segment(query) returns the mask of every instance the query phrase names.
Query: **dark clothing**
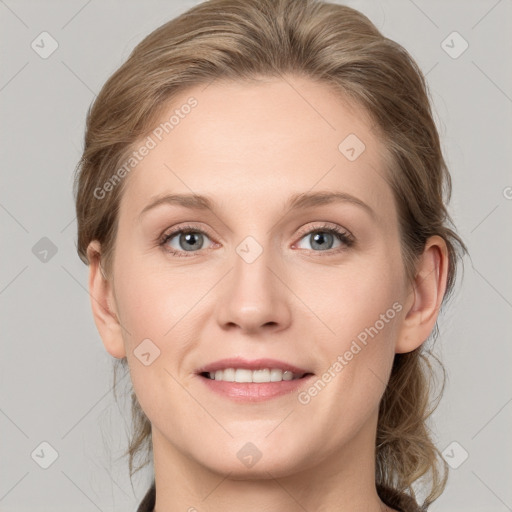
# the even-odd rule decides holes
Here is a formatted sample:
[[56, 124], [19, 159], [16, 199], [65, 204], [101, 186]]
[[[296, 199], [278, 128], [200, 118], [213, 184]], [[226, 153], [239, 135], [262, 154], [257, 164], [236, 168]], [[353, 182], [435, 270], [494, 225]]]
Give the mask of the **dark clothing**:
[[[412, 498], [406, 495], [398, 493], [394, 491], [379, 489], [378, 493], [381, 499], [387, 506], [391, 507], [399, 512], [424, 512], [424, 509], [420, 508]], [[137, 509], [137, 512], [153, 512], [156, 496], [155, 483], [153, 483]]]
[[156, 494], [155, 484], [154, 480], [152, 485], [139, 505], [137, 512], [153, 512], [155, 504]]

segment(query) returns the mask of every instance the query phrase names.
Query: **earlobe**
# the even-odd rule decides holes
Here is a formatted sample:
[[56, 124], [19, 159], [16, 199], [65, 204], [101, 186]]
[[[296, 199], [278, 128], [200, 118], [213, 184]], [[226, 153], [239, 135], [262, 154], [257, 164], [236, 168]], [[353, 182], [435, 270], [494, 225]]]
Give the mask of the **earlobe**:
[[411, 294], [404, 310], [405, 317], [395, 347], [395, 353], [404, 353], [413, 351], [428, 339], [435, 325], [446, 289], [448, 270], [448, 253], [445, 241], [441, 237], [436, 235], [428, 239], [423, 252], [418, 260], [415, 279], [412, 285]]
[[116, 306], [111, 282], [104, 274], [101, 264], [101, 247], [99, 241], [95, 240], [89, 243], [87, 250], [87, 255], [89, 263], [89, 291], [94, 320], [106, 350], [115, 358], [122, 358], [126, 355], [122, 336], [121, 327], [116, 310]]

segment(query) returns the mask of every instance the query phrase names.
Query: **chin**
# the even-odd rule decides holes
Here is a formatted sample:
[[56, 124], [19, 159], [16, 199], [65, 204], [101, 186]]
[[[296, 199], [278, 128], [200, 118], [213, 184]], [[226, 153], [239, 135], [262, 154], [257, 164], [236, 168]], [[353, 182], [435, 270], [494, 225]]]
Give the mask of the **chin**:
[[[268, 479], [274, 477], [285, 477], [296, 473], [298, 468], [302, 468], [308, 458], [307, 454], [299, 454], [298, 452], [284, 451], [277, 446], [267, 442], [265, 447], [263, 443], [242, 442], [238, 441], [229, 447], [222, 447], [222, 455], [213, 452], [205, 461], [204, 456], [196, 460], [198, 463], [208, 468], [213, 472], [223, 475], [229, 474], [230, 479], [237, 480], [249, 480]], [[232, 456], [226, 456], [228, 452]]]

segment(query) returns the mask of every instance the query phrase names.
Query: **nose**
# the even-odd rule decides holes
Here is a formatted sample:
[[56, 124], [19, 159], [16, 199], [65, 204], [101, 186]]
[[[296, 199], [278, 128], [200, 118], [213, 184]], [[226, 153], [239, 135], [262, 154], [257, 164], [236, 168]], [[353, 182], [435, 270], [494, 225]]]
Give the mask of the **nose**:
[[242, 332], [249, 334], [275, 332], [285, 329], [290, 325], [291, 319], [290, 299], [292, 294], [285, 284], [286, 280], [283, 266], [279, 265], [275, 258], [271, 258], [270, 251], [265, 250], [252, 262], [236, 253], [233, 258], [233, 268], [226, 277], [226, 281], [218, 298], [217, 315], [218, 322], [223, 330], [229, 330], [238, 329]]

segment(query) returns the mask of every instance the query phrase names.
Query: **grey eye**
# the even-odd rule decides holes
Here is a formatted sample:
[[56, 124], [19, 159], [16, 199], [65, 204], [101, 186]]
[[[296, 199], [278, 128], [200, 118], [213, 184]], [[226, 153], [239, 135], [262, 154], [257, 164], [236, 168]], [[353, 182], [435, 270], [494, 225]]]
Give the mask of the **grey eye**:
[[324, 230], [319, 230], [306, 234], [301, 240], [307, 239], [310, 243], [310, 247], [298, 247], [301, 248], [316, 250], [329, 250], [333, 248], [334, 243], [338, 237], [337, 235], [328, 231]]
[[[204, 239], [209, 237], [199, 232], [195, 231], [185, 232], [181, 231], [170, 236], [166, 242], [171, 248], [177, 250], [181, 250], [189, 252], [202, 249], [204, 244]], [[177, 239], [178, 248], [172, 242], [173, 239]]]

